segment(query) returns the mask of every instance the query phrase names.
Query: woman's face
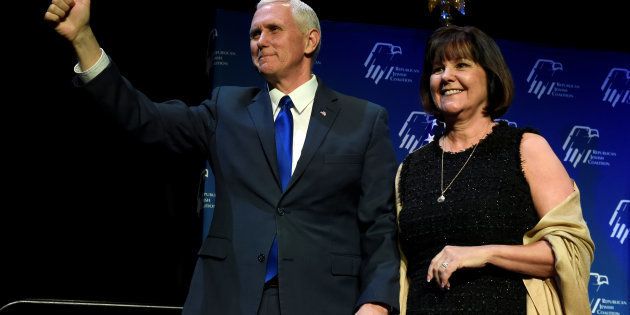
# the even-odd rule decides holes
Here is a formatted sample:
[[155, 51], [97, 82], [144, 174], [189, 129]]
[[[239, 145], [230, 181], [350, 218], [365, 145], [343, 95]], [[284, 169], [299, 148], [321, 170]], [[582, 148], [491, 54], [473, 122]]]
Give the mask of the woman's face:
[[462, 114], [466, 114], [468, 118], [473, 115], [479, 114], [483, 115], [483, 110], [486, 106], [488, 101], [487, 78], [485, 70], [478, 64], [470, 59], [462, 58], [436, 62], [433, 66], [432, 73], [430, 79], [430, 88], [433, 100], [440, 112], [446, 117], [457, 117]]

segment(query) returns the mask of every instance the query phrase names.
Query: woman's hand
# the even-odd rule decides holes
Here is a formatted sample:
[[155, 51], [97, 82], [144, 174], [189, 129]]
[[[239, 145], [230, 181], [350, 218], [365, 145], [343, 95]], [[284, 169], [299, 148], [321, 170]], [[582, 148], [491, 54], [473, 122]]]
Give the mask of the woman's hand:
[[433, 258], [427, 272], [427, 283], [434, 279], [441, 288], [450, 289], [450, 285], [449, 280], [452, 274], [456, 271], [463, 268], [482, 268], [487, 264], [491, 253], [491, 248], [488, 246], [453, 246], [447, 245]]

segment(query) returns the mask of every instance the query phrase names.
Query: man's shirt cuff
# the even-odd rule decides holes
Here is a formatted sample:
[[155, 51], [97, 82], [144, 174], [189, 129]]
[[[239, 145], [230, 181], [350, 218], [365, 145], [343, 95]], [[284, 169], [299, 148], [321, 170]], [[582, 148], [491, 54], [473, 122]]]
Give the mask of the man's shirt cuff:
[[101, 55], [96, 63], [91, 67], [83, 72], [78, 62], [74, 67], [74, 71], [78, 76], [83, 83], [88, 83], [102, 72], [110, 63], [109, 57], [106, 54], [101, 47]]

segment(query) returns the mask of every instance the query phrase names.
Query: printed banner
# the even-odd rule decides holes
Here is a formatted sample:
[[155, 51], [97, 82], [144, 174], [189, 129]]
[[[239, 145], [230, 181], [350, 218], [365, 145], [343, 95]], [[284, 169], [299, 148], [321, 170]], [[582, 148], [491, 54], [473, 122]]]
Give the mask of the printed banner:
[[[630, 133], [625, 126], [630, 118], [630, 55], [616, 52], [592, 51], [552, 48], [520, 42], [497, 40], [514, 76], [516, 96], [511, 108], [502, 119], [515, 126], [535, 128], [545, 137], [581, 190], [584, 215], [596, 246], [589, 287], [592, 314], [630, 314], [628, 286], [630, 282], [628, 256], [629, 251], [630, 169]], [[313, 71], [329, 86], [341, 92], [369, 100], [387, 108], [390, 116], [390, 130], [399, 161], [412, 151], [434, 140], [441, 127], [437, 121], [422, 111], [419, 93], [419, 81], [425, 42], [432, 31], [424, 30], [352, 23], [322, 21], [322, 49]], [[251, 16], [247, 13], [218, 10], [216, 20], [216, 25], [211, 34], [208, 64], [214, 85], [264, 86], [264, 82], [251, 63], [248, 35]], [[214, 206], [214, 186], [211, 174], [206, 182], [205, 202], [206, 232]]]

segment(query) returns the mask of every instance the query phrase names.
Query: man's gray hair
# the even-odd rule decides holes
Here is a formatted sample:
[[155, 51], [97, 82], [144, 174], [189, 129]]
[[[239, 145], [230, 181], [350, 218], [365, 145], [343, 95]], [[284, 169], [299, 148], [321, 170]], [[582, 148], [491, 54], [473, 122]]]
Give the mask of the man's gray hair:
[[299, 0], [260, 0], [257, 5], [257, 9], [269, 4], [276, 3], [289, 4], [293, 17], [301, 32], [305, 34], [312, 29], [316, 29], [320, 34], [320, 41], [313, 54], [313, 60], [315, 60], [319, 52], [321, 45], [321, 29], [318, 17], [314, 10], [307, 4]]

